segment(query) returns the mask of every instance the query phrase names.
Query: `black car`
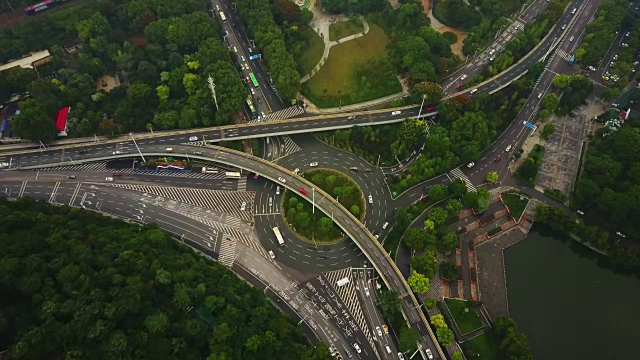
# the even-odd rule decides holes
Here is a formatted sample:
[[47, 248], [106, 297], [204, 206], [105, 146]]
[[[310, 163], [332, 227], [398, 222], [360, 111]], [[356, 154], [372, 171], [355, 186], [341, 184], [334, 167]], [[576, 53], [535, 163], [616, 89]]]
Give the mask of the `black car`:
[[76, 179], [76, 176], [74, 175], [71, 175], [67, 176], [67, 179]]

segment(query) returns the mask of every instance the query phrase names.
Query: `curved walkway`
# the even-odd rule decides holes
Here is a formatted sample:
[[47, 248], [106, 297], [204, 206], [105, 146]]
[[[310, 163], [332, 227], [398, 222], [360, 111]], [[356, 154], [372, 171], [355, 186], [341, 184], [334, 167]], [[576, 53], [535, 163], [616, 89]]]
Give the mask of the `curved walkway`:
[[310, 8], [310, 9], [314, 15], [311, 24], [312, 28], [320, 35], [324, 43], [324, 50], [321, 58], [318, 63], [313, 69], [310, 74], [307, 74], [301, 78], [300, 82], [303, 83], [307, 81], [316, 74], [325, 62], [329, 55], [330, 48], [338, 44], [358, 38], [365, 35], [369, 32], [370, 28], [368, 23], [364, 17], [360, 16], [359, 17], [364, 27], [364, 31], [360, 33], [344, 37], [335, 41], [330, 41], [329, 30], [330, 25], [334, 23], [350, 21], [348, 17], [344, 15], [330, 15], [320, 10], [314, 0], [310, 7]]

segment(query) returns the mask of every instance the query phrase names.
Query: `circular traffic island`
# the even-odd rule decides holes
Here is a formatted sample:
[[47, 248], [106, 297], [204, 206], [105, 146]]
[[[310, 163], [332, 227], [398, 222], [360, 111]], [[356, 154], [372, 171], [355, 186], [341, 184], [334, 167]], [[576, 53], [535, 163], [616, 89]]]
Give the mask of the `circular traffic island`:
[[[333, 221], [330, 214], [326, 215], [320, 209], [316, 208], [314, 213], [312, 204], [297, 193], [288, 190], [283, 194], [282, 213], [285, 221], [294, 232], [301, 238], [309, 242], [320, 243], [335, 243], [345, 239], [343, 232]], [[331, 169], [315, 169], [299, 174], [317, 186], [336, 199], [357, 218], [362, 221], [365, 213], [365, 202], [363, 194], [357, 183], [345, 174]], [[306, 196], [311, 200], [313, 196], [310, 190]]]

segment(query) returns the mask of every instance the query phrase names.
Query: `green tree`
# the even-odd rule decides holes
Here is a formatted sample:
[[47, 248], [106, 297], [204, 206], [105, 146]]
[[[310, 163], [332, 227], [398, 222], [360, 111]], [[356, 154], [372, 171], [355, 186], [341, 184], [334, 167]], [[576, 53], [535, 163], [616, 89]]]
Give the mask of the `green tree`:
[[498, 180], [498, 176], [497, 172], [493, 171], [491, 171], [487, 173], [486, 180], [491, 183], [496, 183]]
[[320, 343], [315, 345], [308, 347], [302, 356], [301, 360], [328, 360], [332, 359], [332, 357], [328, 347], [324, 343]]
[[552, 84], [556, 87], [560, 89], [564, 89], [569, 86], [569, 85], [571, 81], [571, 76], [562, 74], [560, 75], [556, 75], [552, 80]]
[[447, 219], [448, 217], [447, 213], [444, 209], [440, 208], [433, 208], [429, 213], [428, 218], [433, 221], [433, 223], [437, 226], [443, 225]]
[[428, 189], [428, 194], [431, 200], [435, 201], [439, 201], [447, 197], [448, 195], [448, 190], [446, 186], [437, 184], [432, 186]]
[[358, 217], [360, 214], [360, 209], [357, 204], [356, 206], [355, 204], [351, 206], [350, 211], [353, 216]]
[[425, 104], [434, 104], [438, 102], [442, 99], [444, 92], [442, 88], [439, 84], [430, 82], [422, 82], [415, 84], [411, 91], [414, 102], [421, 102], [424, 97]]
[[412, 274], [407, 280], [407, 282], [413, 291], [419, 293], [424, 293], [428, 292], [429, 288], [430, 282], [429, 278], [425, 277], [425, 276], [413, 270]]
[[440, 327], [442, 328], [437, 328], [436, 332], [436, 336], [440, 345], [444, 346], [448, 346], [454, 343], [455, 341], [455, 337], [452, 331], [447, 327]]
[[447, 202], [446, 209], [447, 212], [450, 217], [456, 217], [460, 214], [463, 209], [463, 207], [460, 201], [455, 199], [451, 199]]
[[399, 347], [403, 352], [413, 350], [416, 348], [418, 340], [419, 340], [420, 336], [416, 329], [404, 326], [400, 328], [399, 337]]
[[459, 279], [459, 271], [457, 266], [454, 262], [448, 261], [443, 261], [439, 266], [440, 275], [444, 278], [450, 281], [455, 281]]
[[326, 217], [322, 217], [320, 220], [320, 229], [324, 232], [326, 233], [330, 231], [333, 227], [333, 222], [330, 218]]
[[405, 242], [408, 246], [417, 250], [423, 250], [431, 246], [435, 246], [436, 240], [435, 236], [423, 229], [419, 228], [412, 227], [412, 228], [407, 229], [403, 237]]
[[438, 260], [434, 251], [432, 250], [428, 250], [422, 255], [413, 257], [410, 261], [412, 268], [416, 271], [424, 275], [428, 278], [433, 278], [438, 265]]
[[462, 353], [459, 351], [455, 351], [452, 356], [452, 360], [464, 360]]
[[455, 179], [449, 183], [448, 188], [448, 193], [449, 193], [456, 198], [461, 198], [466, 194], [468, 190], [464, 182], [460, 179], [457, 178]]
[[430, 317], [430, 321], [436, 328], [440, 328], [444, 327], [445, 329], [447, 326], [447, 325], [442, 314], [438, 314]]
[[549, 93], [543, 98], [542, 105], [543, 109], [551, 111], [554, 111], [560, 103], [560, 99], [553, 93]]
[[533, 358], [526, 335], [519, 331], [517, 326], [514, 320], [508, 317], [501, 316], [495, 319], [494, 324], [494, 333], [498, 341], [501, 351], [506, 358], [513, 359], [518, 359], [529, 360]]
[[542, 132], [542, 136], [545, 140], [549, 138], [549, 137], [555, 130], [555, 125], [550, 123], [544, 125]]
[[48, 142], [54, 139], [57, 133], [54, 120], [41, 103], [33, 99], [29, 99], [20, 103], [21, 113], [15, 117], [14, 130], [19, 137], [37, 142], [39, 141]]
[[440, 245], [439, 248], [443, 251], [448, 253], [454, 251], [457, 247], [458, 249], [459, 242], [458, 235], [454, 232], [448, 232], [441, 237]]

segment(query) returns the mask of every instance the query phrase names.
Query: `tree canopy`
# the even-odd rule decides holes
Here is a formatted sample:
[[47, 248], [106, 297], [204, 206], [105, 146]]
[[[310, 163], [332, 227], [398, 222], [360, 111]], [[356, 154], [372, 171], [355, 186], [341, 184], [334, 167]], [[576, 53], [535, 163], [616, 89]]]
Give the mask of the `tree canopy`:
[[[75, 208], [54, 206], [24, 198], [12, 203], [2, 198], [0, 203], [3, 225], [0, 229], [0, 314], [0, 348], [9, 350], [9, 357], [17, 359], [111, 359], [115, 358], [160, 359], [303, 359], [310, 350], [296, 321], [278, 312], [260, 291], [255, 290], [224, 267], [196, 254], [153, 225], [141, 227]], [[327, 351], [316, 350], [325, 356], [305, 357], [309, 359], [330, 359]]]

